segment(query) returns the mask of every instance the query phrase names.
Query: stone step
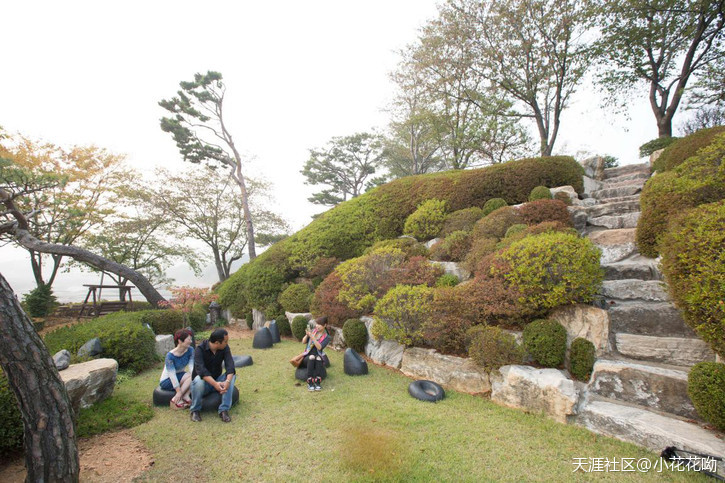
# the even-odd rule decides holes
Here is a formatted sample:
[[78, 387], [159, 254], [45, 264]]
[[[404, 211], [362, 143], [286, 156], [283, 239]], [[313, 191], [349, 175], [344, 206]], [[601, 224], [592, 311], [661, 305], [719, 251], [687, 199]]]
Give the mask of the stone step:
[[642, 302], [631, 301], [627, 302], [616, 302], [607, 306], [611, 331], [614, 335], [622, 333], [666, 337], [696, 338], [694, 331], [686, 324], [677, 308], [669, 302]]
[[632, 201], [634, 200], [638, 202], [640, 201], [640, 195], [638, 192], [637, 194], [618, 197], [608, 198], [605, 200], [595, 200], [592, 198], [589, 199], [593, 200], [599, 205], [611, 203], [616, 203], [624, 201]]
[[582, 404], [574, 422], [596, 433], [627, 441], [659, 453], [668, 446], [673, 446], [690, 452], [718, 456], [725, 455], [725, 442], [719, 438], [716, 433], [705, 429], [696, 424], [674, 417], [669, 417], [639, 408], [613, 402], [592, 400]]
[[674, 366], [652, 365], [636, 361], [622, 360], [598, 359], [594, 365], [591, 378], [588, 387], [589, 391], [605, 398], [632, 403], [661, 412], [674, 414], [686, 418], [697, 418], [696, 410], [687, 394], [687, 384], [688, 370]]
[[601, 201], [608, 199], [619, 197], [628, 196], [634, 195], [641, 192], [643, 186], [637, 185], [628, 185], [626, 186], [622, 186], [611, 188], [604, 188], [592, 192], [590, 197], [597, 199]]
[[619, 215], [608, 215], [596, 217], [589, 217], [586, 223], [590, 226], [595, 226], [610, 229], [633, 228], [637, 228], [637, 223], [640, 217], [640, 211], [627, 213]]
[[643, 187], [646, 181], [644, 178], [626, 179], [615, 178], [615, 179], [605, 181], [600, 189], [609, 189], [628, 186], [636, 186]]
[[639, 174], [651, 174], [651, 168], [648, 161], [644, 163], [632, 164], [620, 166], [615, 168], [608, 168], [604, 170], [604, 180], [610, 180], [610, 179], [628, 175]]
[[635, 172], [637, 173], [632, 173], [619, 176], [609, 178], [601, 183], [617, 183], [625, 181], [634, 180], [639, 180], [644, 183], [651, 177], [651, 173], [641, 172]]
[[625, 300], [640, 300], [652, 302], [661, 302], [669, 300], [669, 296], [662, 281], [647, 281], [635, 279], [625, 279], [623, 280], [605, 280], [602, 285], [601, 293], [606, 299]]
[[625, 357], [633, 359], [689, 367], [702, 361], [715, 361], [715, 355], [707, 343], [700, 339], [690, 338], [651, 336], [622, 333], [616, 333], [614, 346], [617, 352]]
[[594, 244], [602, 250], [601, 263], [605, 264], [623, 260], [637, 253], [635, 241], [635, 228], [627, 228], [625, 229], [612, 229], [602, 230], [590, 233], [588, 237]]
[[601, 265], [605, 271], [605, 280], [621, 280], [628, 279], [651, 280], [664, 280], [655, 260], [638, 255], [632, 258], [625, 260]]
[[627, 213], [640, 211], [639, 195], [626, 200], [604, 203], [598, 203], [591, 206], [585, 206], [584, 209], [589, 217], [597, 217], [609, 215], [621, 215]]

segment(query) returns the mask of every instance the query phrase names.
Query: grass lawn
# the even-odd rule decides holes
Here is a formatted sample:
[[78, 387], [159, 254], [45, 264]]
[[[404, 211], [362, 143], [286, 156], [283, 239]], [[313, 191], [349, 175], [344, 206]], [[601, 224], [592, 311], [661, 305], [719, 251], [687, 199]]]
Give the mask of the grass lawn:
[[[203, 423], [191, 424], [188, 412], [155, 407], [153, 419], [132, 429], [154, 454], [155, 464], [142, 478], [151, 481], [193, 480], [198, 481], [431, 481], [650, 481], [710, 481], [704, 477], [693, 473], [651, 472], [573, 473], [575, 458], [647, 458], [655, 462], [657, 455], [630, 444], [596, 435], [578, 427], [558, 424], [542, 416], [500, 407], [483, 398], [448, 391], [444, 400], [435, 404], [413, 400], [406, 392], [410, 379], [397, 372], [370, 364], [369, 376], [349, 377], [343, 373], [342, 352], [328, 351], [332, 363], [321, 392], [310, 393], [294, 379], [294, 371], [287, 361], [301, 350], [303, 345], [286, 339], [267, 350], [251, 349], [251, 339], [231, 341], [233, 354], [252, 354], [255, 365], [238, 369], [239, 404], [231, 409], [232, 424], [223, 424], [214, 413], [202, 413]], [[115, 393], [124, 398], [149, 401], [162, 369], [160, 363], [158, 369], [146, 372], [119, 385]]]

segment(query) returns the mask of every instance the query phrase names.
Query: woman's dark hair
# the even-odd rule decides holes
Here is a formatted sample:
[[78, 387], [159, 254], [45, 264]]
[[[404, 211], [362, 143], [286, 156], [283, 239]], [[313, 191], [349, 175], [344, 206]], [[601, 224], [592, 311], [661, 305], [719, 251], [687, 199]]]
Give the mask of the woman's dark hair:
[[179, 343], [185, 341], [188, 337], [193, 336], [193, 335], [189, 329], [180, 329], [175, 332], [174, 337], [175, 346], [178, 346]]
[[324, 326], [326, 326], [328, 322], [328, 320], [327, 316], [323, 316], [316, 319], [315, 318], [315, 323]]
[[222, 328], [218, 328], [212, 332], [208, 340], [212, 343], [220, 342], [224, 340], [224, 339], [228, 334], [227, 330], [226, 330]]

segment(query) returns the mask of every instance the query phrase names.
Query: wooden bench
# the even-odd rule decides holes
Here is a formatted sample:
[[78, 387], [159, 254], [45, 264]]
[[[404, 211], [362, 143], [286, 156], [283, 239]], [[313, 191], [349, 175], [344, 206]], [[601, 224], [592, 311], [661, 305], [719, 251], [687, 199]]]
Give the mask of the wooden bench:
[[101, 302], [97, 307], [97, 316], [101, 316], [120, 311], [125, 310], [129, 302], [123, 301], [116, 301], [114, 302]]

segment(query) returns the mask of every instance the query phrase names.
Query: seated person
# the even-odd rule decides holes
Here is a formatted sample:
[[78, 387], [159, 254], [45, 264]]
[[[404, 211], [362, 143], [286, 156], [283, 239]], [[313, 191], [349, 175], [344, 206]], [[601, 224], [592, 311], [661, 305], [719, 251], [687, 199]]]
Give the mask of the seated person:
[[315, 320], [315, 326], [314, 330], [306, 329], [306, 334], [302, 341], [307, 344], [306, 349], [303, 354], [307, 369], [307, 382], [309, 391], [317, 391], [321, 390], [321, 380], [322, 368], [324, 363], [323, 356], [325, 358], [324, 349], [331, 340], [326, 330], [327, 321], [327, 317], [321, 317]]
[[[236, 378], [234, 361], [228, 344], [229, 338], [228, 331], [220, 328], [213, 331], [208, 339], [200, 343], [195, 349], [194, 362], [194, 370], [192, 376], [192, 404], [190, 408], [191, 421], [200, 423], [201, 419], [202, 398], [207, 394], [216, 391], [221, 395], [221, 403], [218, 408], [218, 415], [224, 423], [232, 422], [228, 413], [233, 401], [233, 389]], [[222, 374], [222, 362], [225, 367], [225, 374]]]
[[179, 329], [174, 335], [175, 348], [168, 352], [165, 358], [164, 368], [160, 380], [160, 387], [165, 390], [177, 392], [170, 401], [170, 407], [179, 409], [189, 407], [191, 403], [190, 393], [191, 383], [191, 372], [193, 368], [193, 358], [194, 350], [191, 346], [193, 341], [192, 333], [187, 329]]

